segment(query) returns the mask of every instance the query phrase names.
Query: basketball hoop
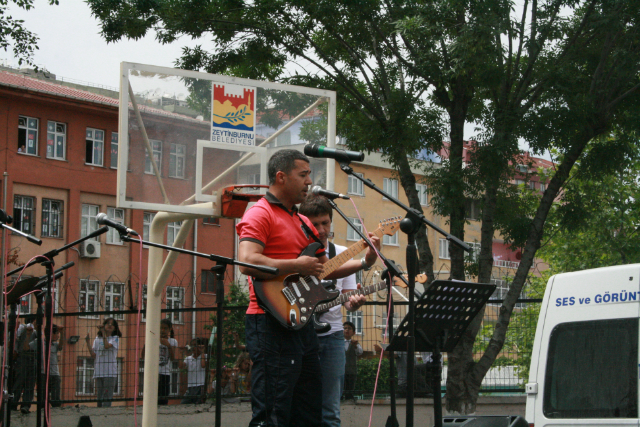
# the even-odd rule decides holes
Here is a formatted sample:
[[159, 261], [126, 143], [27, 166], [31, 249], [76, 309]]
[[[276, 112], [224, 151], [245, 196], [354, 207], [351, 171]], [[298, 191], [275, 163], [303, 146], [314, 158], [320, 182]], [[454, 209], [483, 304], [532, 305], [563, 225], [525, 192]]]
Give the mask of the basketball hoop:
[[264, 195], [251, 193], [248, 191], [258, 191], [262, 188], [269, 188], [269, 185], [245, 184], [240, 185], [235, 185], [224, 188], [222, 195], [222, 216], [229, 218], [241, 218], [245, 211], [249, 202], [256, 202]]

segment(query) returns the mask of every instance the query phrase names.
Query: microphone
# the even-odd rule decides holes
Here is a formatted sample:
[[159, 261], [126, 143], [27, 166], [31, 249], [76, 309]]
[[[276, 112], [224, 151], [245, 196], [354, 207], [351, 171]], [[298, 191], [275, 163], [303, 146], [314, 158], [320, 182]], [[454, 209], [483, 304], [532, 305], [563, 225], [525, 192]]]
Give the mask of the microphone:
[[331, 158], [341, 162], [360, 161], [364, 161], [364, 153], [360, 152], [329, 148], [325, 146], [317, 144], [307, 144], [304, 148], [304, 154], [308, 156], [320, 158]]
[[323, 189], [323, 188], [318, 185], [316, 185], [311, 188], [310, 192], [315, 195], [320, 195], [332, 200], [339, 198], [348, 200], [351, 198], [347, 196], [340, 193], [338, 193]]
[[4, 223], [9, 225], [12, 224], [13, 220], [12, 216], [6, 213], [4, 210], [0, 209], [0, 222]]
[[113, 221], [108, 218], [107, 214], [103, 213], [99, 213], [96, 217], [97, 223], [101, 225], [105, 225], [115, 229], [120, 233], [118, 234], [140, 236], [137, 232], [129, 228], [124, 225], [117, 223]]

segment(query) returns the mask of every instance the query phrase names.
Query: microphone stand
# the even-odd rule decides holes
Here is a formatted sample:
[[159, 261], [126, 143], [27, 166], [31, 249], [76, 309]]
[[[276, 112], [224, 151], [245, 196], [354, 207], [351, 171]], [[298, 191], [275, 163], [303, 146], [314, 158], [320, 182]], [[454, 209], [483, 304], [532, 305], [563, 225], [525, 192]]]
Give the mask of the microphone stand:
[[[388, 259], [381, 253], [378, 253], [386, 267], [381, 277], [386, 281], [388, 286], [387, 290], [388, 292], [387, 297], [391, 302], [391, 308], [387, 317], [393, 319], [392, 277], [397, 277], [409, 286], [407, 282], [402, 275], [402, 273], [393, 261]], [[395, 427], [399, 425], [396, 414], [393, 362], [394, 353], [392, 351], [389, 355], [390, 361], [391, 377], [391, 414], [387, 421], [386, 427]], [[351, 222], [344, 212], [341, 211], [332, 199], [326, 198], [332, 207], [351, 227], [370, 247], [372, 245], [367, 236], [357, 227]], [[393, 336], [393, 325], [391, 325], [391, 332], [389, 336]], [[413, 292], [417, 292], [414, 288], [410, 288]]]
[[[74, 263], [67, 263], [60, 269], [54, 272], [53, 268], [55, 264], [54, 258], [62, 252], [86, 240], [91, 239], [107, 232], [108, 227], [103, 227], [75, 241], [58, 248], [37, 256], [25, 266], [19, 267], [7, 273], [8, 277], [20, 271], [37, 263], [41, 263], [46, 269], [47, 290], [45, 295], [41, 293], [35, 297], [38, 307], [36, 315], [37, 320], [36, 340], [37, 338], [36, 351], [36, 381], [38, 393], [37, 408], [37, 417], [36, 426], [41, 427], [43, 403], [46, 399], [42, 381], [43, 377], [45, 381], [48, 379], [41, 375], [42, 353], [42, 335], [43, 317], [45, 317], [47, 322], [46, 327], [50, 327], [52, 323], [53, 312], [51, 298], [53, 282], [59, 272], [74, 265]], [[48, 366], [49, 353], [45, 354], [45, 362]], [[43, 301], [48, 307], [43, 314]], [[45, 416], [45, 425], [48, 427], [48, 421]], [[34, 289], [39, 285], [40, 281], [38, 281]], [[7, 409], [5, 413], [10, 412]], [[20, 298], [19, 294], [16, 298]]]
[[221, 358], [223, 343], [222, 323], [224, 304], [224, 277], [227, 265], [235, 265], [249, 267], [270, 274], [277, 275], [279, 271], [277, 268], [251, 264], [237, 261], [231, 258], [221, 256], [212, 254], [207, 254], [185, 249], [133, 238], [121, 232], [120, 237], [123, 241], [142, 244], [208, 259], [217, 263], [211, 270], [215, 272], [217, 286], [216, 289], [216, 315], [217, 319], [216, 344], [217, 357], [216, 362], [216, 402], [215, 425], [221, 426], [222, 366], [222, 358]]
[[[415, 235], [418, 231], [422, 223], [426, 224], [469, 253], [471, 248], [454, 236], [441, 229], [431, 222], [419, 211], [404, 204], [379, 188], [370, 180], [357, 175], [349, 165], [350, 161], [343, 159], [339, 161], [341, 170], [347, 174], [359, 180], [365, 185], [387, 198], [405, 211], [407, 216], [400, 222], [400, 228], [408, 237], [408, 242], [406, 250], [406, 259], [408, 279], [409, 295], [408, 320], [407, 353], [407, 376], [406, 427], [413, 427], [414, 423], [414, 368], [415, 346], [415, 314], [414, 310], [415, 298], [415, 279], [418, 269], [417, 249], [415, 243]], [[438, 392], [438, 398], [441, 390], [434, 390], [434, 398]], [[438, 404], [440, 399], [434, 399], [434, 405]]]

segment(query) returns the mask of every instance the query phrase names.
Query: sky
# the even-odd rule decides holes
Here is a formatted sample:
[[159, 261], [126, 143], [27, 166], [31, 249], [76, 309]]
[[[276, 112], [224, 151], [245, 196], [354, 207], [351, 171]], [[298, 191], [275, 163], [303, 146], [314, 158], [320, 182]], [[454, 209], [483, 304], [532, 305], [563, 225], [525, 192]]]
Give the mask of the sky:
[[[100, 35], [99, 21], [91, 15], [90, 7], [83, 0], [60, 0], [58, 6], [50, 6], [47, 0], [34, 0], [35, 8], [27, 12], [9, 2], [10, 15], [24, 20], [26, 28], [38, 35], [40, 39], [38, 43], [39, 49], [35, 52], [34, 63], [59, 77], [115, 88], [119, 88], [119, 68], [122, 61], [173, 67], [175, 60], [181, 55], [182, 46], [194, 46], [202, 42], [193, 41], [187, 38], [169, 45], [162, 45], [156, 41], [153, 34], [137, 41], [123, 41], [107, 44]], [[0, 63], [18, 67], [11, 51], [0, 51]]]

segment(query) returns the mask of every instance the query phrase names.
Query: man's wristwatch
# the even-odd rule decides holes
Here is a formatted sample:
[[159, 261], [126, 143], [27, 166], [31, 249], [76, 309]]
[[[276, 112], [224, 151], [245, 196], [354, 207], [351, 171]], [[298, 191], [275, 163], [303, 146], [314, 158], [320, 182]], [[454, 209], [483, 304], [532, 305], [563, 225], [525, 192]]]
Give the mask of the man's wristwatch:
[[361, 260], [362, 268], [364, 271], [368, 271], [372, 268], [367, 265], [365, 257], [362, 257]]

